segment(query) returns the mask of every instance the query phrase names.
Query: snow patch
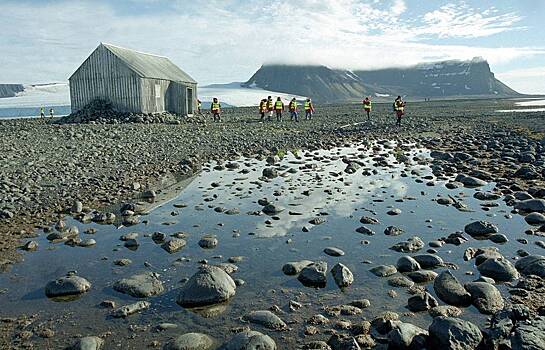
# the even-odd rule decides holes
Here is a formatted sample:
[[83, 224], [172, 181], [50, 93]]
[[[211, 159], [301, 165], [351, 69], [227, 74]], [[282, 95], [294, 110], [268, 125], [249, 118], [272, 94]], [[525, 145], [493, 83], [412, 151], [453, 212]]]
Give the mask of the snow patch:
[[257, 106], [262, 99], [272, 95], [276, 101], [276, 97], [279, 97], [286, 102], [290, 100], [294, 97], [299, 100], [305, 100], [307, 97], [283, 93], [275, 92], [258, 88], [252, 88], [221, 86], [217, 85], [213, 87], [203, 87], [198, 89], [198, 93], [199, 99], [203, 102], [210, 102], [214, 97], [218, 98], [220, 102], [223, 102], [232, 106], [239, 107]]
[[50, 84], [24, 85], [24, 91], [17, 93], [15, 97], [4, 98], [0, 98], [0, 107], [18, 107], [61, 106], [70, 105], [70, 95], [68, 83], [54, 83]]
[[[258, 88], [253, 82], [249, 88], [242, 87], [240, 82], [226, 84], [216, 84], [198, 88], [198, 96], [201, 101], [206, 102], [211, 101], [213, 97], [217, 97], [224, 103], [234, 106], [253, 106], [258, 105], [260, 100], [269, 96], [280, 97], [287, 102], [294, 97], [300, 100], [306, 99], [306, 97], [270, 91]], [[25, 90], [14, 97], [6, 98], [0, 98], [0, 108], [38, 108], [42, 106], [46, 108], [50, 106], [70, 106], [70, 93], [68, 83], [54, 83], [52, 84], [30, 85], [25, 85]]]
[[545, 106], [545, 100], [539, 99], [541, 100], [534, 100], [517, 102], [516, 101], [515, 105], [520, 106]]
[[498, 110], [495, 112], [502, 113], [508, 113], [527, 112], [545, 112], [545, 108], [528, 108], [524, 109], [520, 109], [502, 110]]

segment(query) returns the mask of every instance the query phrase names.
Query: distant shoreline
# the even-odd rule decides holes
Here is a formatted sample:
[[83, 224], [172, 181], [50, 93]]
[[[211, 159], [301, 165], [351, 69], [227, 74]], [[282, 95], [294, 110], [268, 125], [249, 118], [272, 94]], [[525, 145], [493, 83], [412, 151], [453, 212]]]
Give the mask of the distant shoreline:
[[[519, 97], [491, 97], [477, 96], [471, 97], [465, 96], [461, 96], [449, 98], [433, 99], [425, 102], [424, 98], [416, 97], [407, 99], [408, 103], [445, 102], [458, 102], [496, 100], [501, 101], [521, 101], [545, 99], [545, 95], [522, 95]], [[39, 112], [40, 106], [24, 106], [18, 107], [0, 105], [0, 120], [21, 119], [29, 119], [40, 118]], [[65, 105], [49, 106], [44, 103], [46, 118], [49, 118], [49, 108], [53, 108], [55, 112], [54, 117], [62, 117], [70, 114], [71, 110], [69, 105]], [[349, 106], [359, 104], [361, 101], [344, 101], [346, 102], [318, 103], [314, 103], [323, 106], [345, 105]], [[508, 111], [511, 112], [530, 113], [543, 111], [539, 108], [533, 110], [525, 109], [520, 105], [520, 112], [515, 109]], [[390, 99], [381, 97], [373, 99], [375, 104], [387, 104], [391, 103]], [[241, 106], [243, 107], [232, 106], [224, 103], [223, 108], [253, 108], [254, 106]], [[203, 101], [203, 110], [206, 111], [209, 107], [209, 103]], [[257, 108], [257, 100], [255, 105]]]

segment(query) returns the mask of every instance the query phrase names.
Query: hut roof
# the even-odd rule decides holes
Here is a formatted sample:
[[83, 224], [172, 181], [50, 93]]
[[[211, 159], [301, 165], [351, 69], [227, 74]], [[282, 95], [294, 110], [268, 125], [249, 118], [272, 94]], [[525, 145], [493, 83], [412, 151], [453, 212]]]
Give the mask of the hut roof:
[[190, 76], [179, 68], [166, 57], [140, 52], [105, 43], [100, 44], [111, 52], [121, 60], [132, 70], [142, 77], [146, 78], [169, 80], [178, 82], [195, 83], [197, 82]]

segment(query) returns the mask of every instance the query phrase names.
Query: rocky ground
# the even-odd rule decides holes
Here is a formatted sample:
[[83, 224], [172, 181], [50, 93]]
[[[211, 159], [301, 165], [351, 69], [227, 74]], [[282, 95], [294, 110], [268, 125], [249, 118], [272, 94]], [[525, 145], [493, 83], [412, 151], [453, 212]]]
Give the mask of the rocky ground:
[[[389, 105], [376, 105], [372, 123], [365, 122], [358, 105], [320, 107], [313, 121], [258, 123], [253, 109], [226, 109], [223, 123], [148, 124], [144, 123], [112, 124], [60, 125], [37, 120], [12, 120], [0, 122], [3, 137], [0, 143], [0, 240], [1, 263], [5, 268], [16, 261], [21, 238], [33, 235], [35, 228], [48, 225], [67, 212], [81, 212], [85, 208], [105, 208], [136, 197], [152, 197], [166, 187], [197, 172], [206, 160], [228, 160], [241, 155], [260, 158], [295, 149], [320, 149], [380, 138], [412, 140], [434, 151], [431, 167], [438, 178], [459, 174], [457, 184], [477, 187], [482, 181], [495, 181], [498, 189], [517, 210], [535, 213], [533, 220], [543, 220], [538, 214], [545, 211], [545, 160], [542, 115], [498, 115], [493, 110], [511, 108], [511, 101], [419, 102], [410, 106], [402, 128], [393, 127], [394, 121]], [[510, 281], [520, 273], [523, 277], [512, 289], [513, 299], [523, 305], [508, 309], [499, 301], [494, 287], [485, 280], [464, 286], [446, 272], [438, 276], [433, 286], [440, 299], [451, 305], [475, 303], [477, 308], [493, 315], [484, 342], [482, 333], [471, 323], [454, 318], [437, 318], [427, 331], [385, 315], [374, 320], [373, 329], [383, 334], [372, 337], [400, 347], [417, 347], [424, 342], [437, 347], [455, 348], [452, 344], [463, 342], [470, 348], [486, 343], [491, 348], [499, 348], [508, 342], [512, 348], [522, 348], [537, 340], [531, 336], [545, 324], [538, 316], [543, 312], [543, 259], [530, 256], [510, 266], [498, 252], [467, 250], [467, 259], [473, 259], [481, 274], [502, 281]], [[370, 324], [361, 326], [356, 338], [338, 335], [328, 340], [332, 349], [354, 349], [371, 340]], [[477, 222], [466, 228], [465, 233], [471, 236], [486, 235], [489, 239], [503, 239], [490, 224]], [[433, 307], [437, 302], [429, 294], [415, 293], [408, 303], [416, 311]], [[25, 319], [2, 319], [2, 334], [8, 334], [18, 327], [24, 329]], [[322, 273], [318, 264], [300, 272], [299, 277], [307, 282]], [[85, 292], [87, 282], [68, 275], [62, 283]], [[221, 271], [207, 271], [211, 274], [221, 274], [214, 280], [224, 280], [223, 292], [235, 287], [234, 282]], [[392, 268], [401, 270], [430, 262], [405, 259]], [[261, 322], [283, 325], [268, 313], [247, 316]], [[270, 343], [266, 336], [241, 332], [239, 343], [255, 337], [264, 344]], [[339, 283], [351, 283], [343, 266], [336, 266]], [[178, 300], [179, 305], [195, 303], [188, 286], [187, 294]], [[184, 342], [207, 341], [202, 335], [193, 335], [179, 341]], [[456, 316], [456, 309], [444, 309], [439, 314]], [[388, 265], [376, 271], [377, 275], [388, 275]], [[444, 198], [445, 204], [456, 205], [455, 199]], [[56, 285], [46, 287], [54, 296]], [[530, 234], [541, 235], [542, 226]], [[99, 343], [100, 338], [81, 341]], [[315, 344], [316, 348], [329, 348], [322, 344]], [[516, 203], [535, 199], [522, 205]], [[448, 237], [455, 241], [461, 237]]]
[[330, 105], [319, 108], [313, 120], [291, 123], [287, 117], [283, 123], [270, 122], [258, 123], [254, 108], [245, 108], [224, 110], [224, 123], [214, 124], [207, 118], [207, 123], [159, 124], [134, 123], [97, 125], [81, 124], [60, 125], [42, 120], [6, 120], [0, 122], [0, 131], [3, 136], [0, 142], [0, 266], [5, 266], [18, 258], [14, 250], [21, 238], [31, 235], [35, 227], [46, 224], [79, 200], [86, 207], [100, 208], [142, 195], [146, 190], [157, 190], [196, 170], [202, 162], [212, 159], [228, 159], [239, 155], [262, 156], [299, 148], [307, 149], [324, 148], [366, 138], [412, 136], [416, 138], [428, 136], [443, 136], [433, 141], [433, 148], [462, 151], [473, 148], [485, 162], [493, 162], [482, 166], [497, 170], [492, 152], [495, 148], [482, 148], [483, 143], [490, 142], [500, 150], [504, 139], [513, 140], [515, 157], [526, 142], [543, 139], [545, 128], [538, 114], [507, 115], [494, 113], [495, 109], [511, 108], [512, 101], [491, 101], [426, 102], [409, 105], [407, 117], [402, 128], [396, 128], [389, 105], [376, 105], [373, 115], [373, 124], [365, 123], [358, 105]]

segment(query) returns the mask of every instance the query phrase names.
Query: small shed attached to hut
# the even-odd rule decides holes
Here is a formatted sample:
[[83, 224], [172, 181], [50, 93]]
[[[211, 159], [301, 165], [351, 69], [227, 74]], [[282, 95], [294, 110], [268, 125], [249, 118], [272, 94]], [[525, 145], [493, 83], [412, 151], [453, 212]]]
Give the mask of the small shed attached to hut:
[[69, 79], [72, 113], [77, 112], [96, 99], [101, 99], [110, 101], [114, 109], [121, 112], [146, 113], [157, 113], [168, 112], [180, 115], [192, 115], [197, 105], [197, 85], [196, 81], [165, 57], [136, 51], [108, 44], [101, 43], [73, 74]]

